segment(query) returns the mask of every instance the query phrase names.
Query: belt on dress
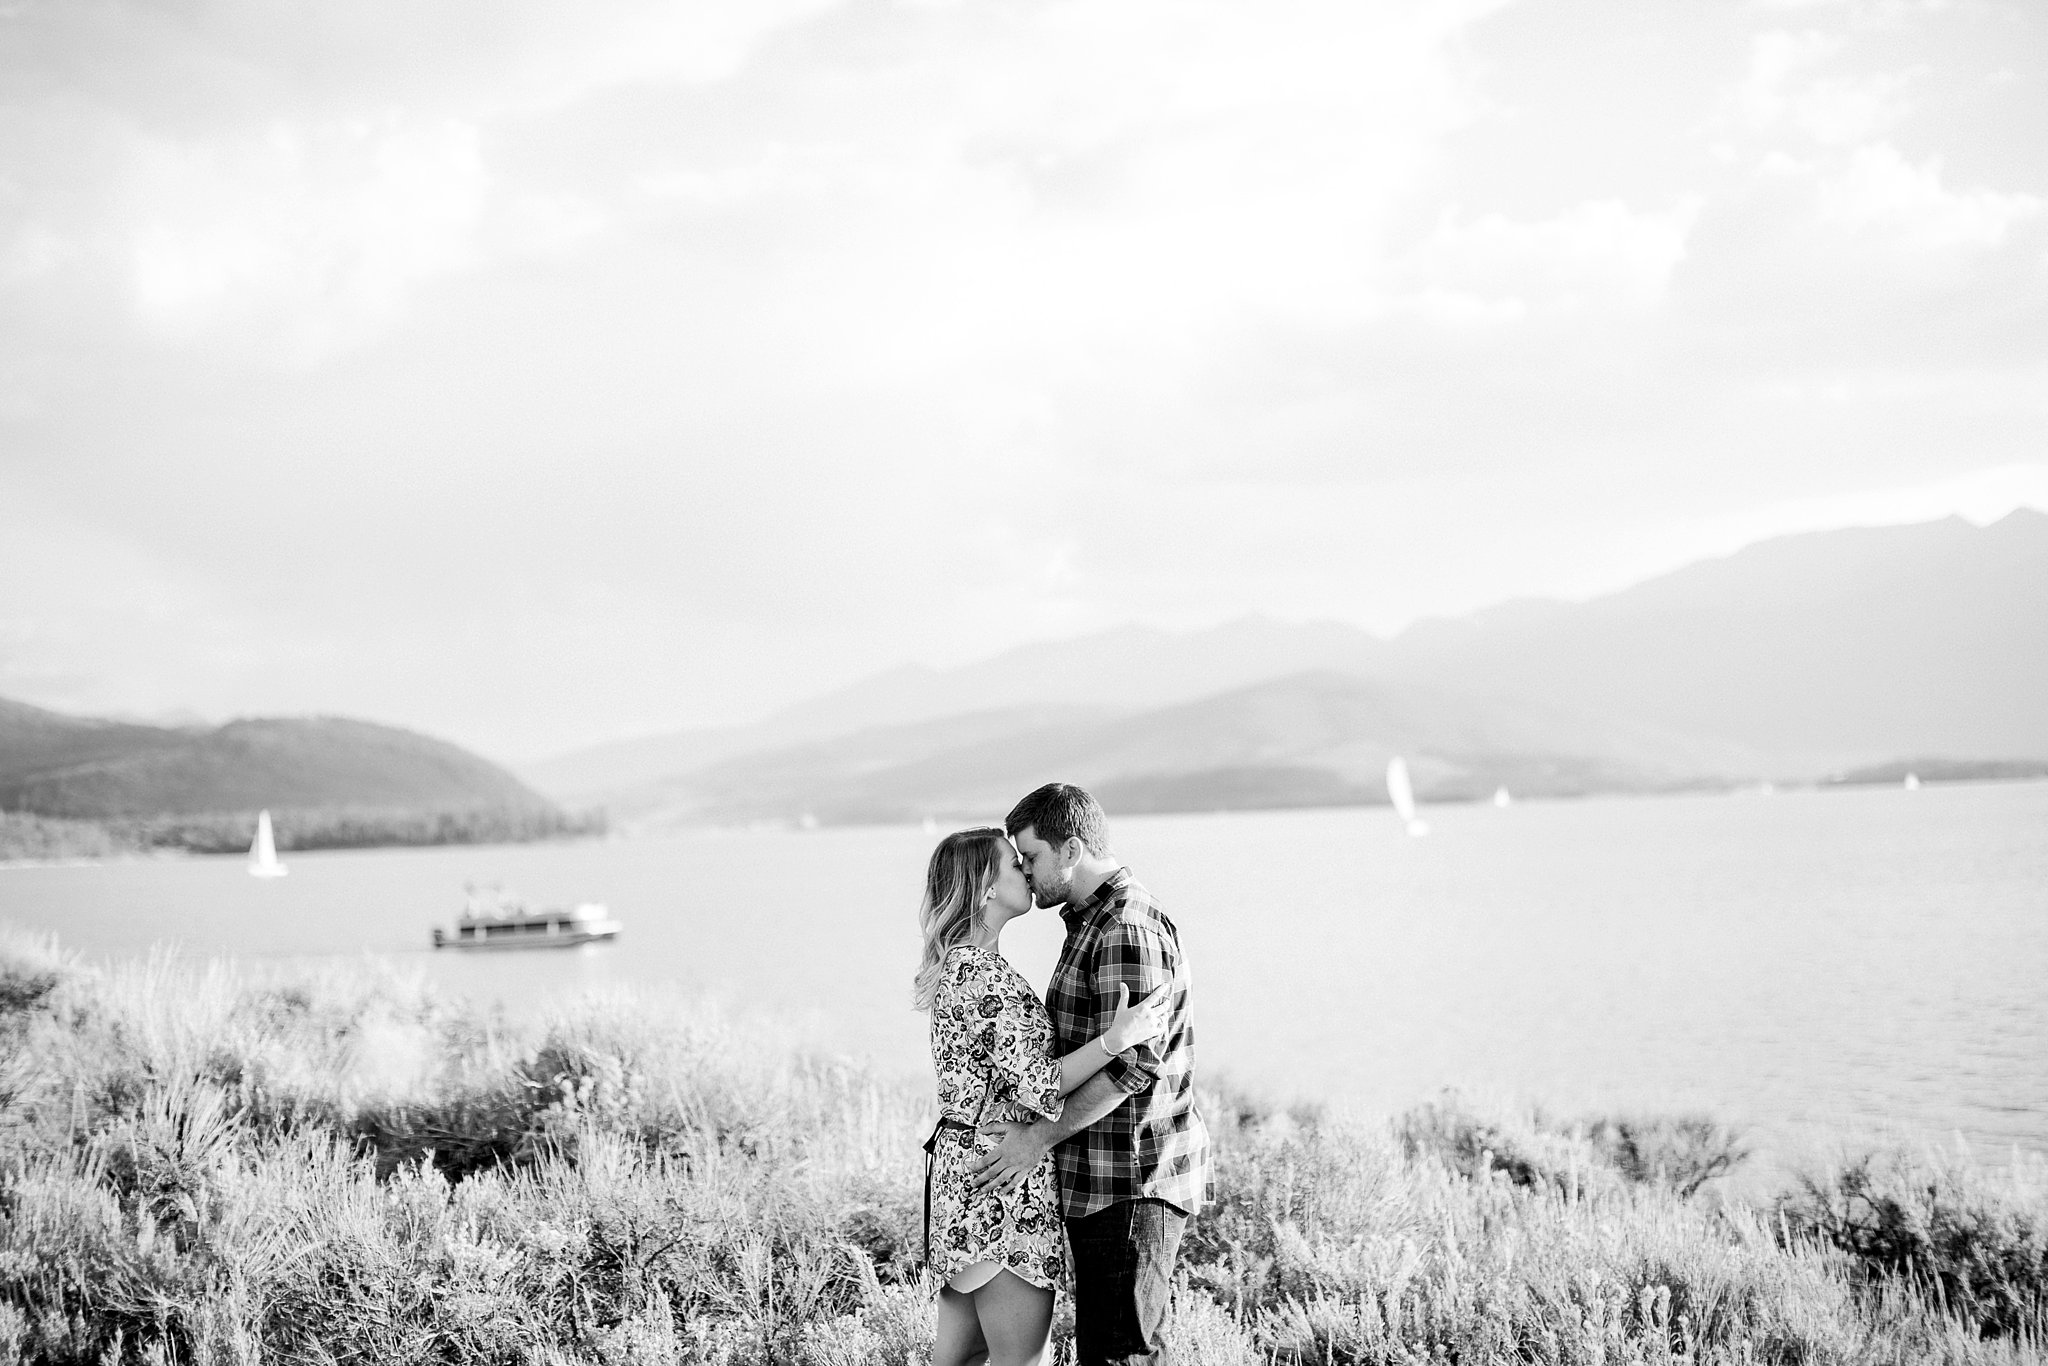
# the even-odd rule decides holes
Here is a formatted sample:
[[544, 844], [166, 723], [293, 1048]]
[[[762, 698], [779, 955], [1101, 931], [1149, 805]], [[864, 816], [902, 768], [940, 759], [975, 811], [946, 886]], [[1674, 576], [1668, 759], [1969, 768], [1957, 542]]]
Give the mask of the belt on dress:
[[942, 1116], [937, 1122], [932, 1133], [922, 1146], [925, 1155], [923, 1225], [924, 1245], [924, 1262], [928, 1267], [930, 1262], [930, 1241], [931, 1203], [936, 1147], [941, 1132], [946, 1129], [973, 1130], [976, 1126], [954, 1118]]

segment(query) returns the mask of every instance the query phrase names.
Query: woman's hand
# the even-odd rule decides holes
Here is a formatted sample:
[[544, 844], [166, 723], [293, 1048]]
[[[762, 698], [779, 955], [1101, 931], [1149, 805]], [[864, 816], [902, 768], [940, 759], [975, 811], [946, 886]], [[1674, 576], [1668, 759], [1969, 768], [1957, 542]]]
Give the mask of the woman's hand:
[[1136, 1045], [1158, 1037], [1164, 1032], [1166, 1022], [1163, 1004], [1165, 990], [1156, 990], [1144, 1001], [1135, 1005], [1130, 1003], [1127, 984], [1119, 982], [1118, 987], [1118, 1005], [1113, 1021], [1101, 1037], [1105, 1049], [1112, 1054], [1119, 1054]]

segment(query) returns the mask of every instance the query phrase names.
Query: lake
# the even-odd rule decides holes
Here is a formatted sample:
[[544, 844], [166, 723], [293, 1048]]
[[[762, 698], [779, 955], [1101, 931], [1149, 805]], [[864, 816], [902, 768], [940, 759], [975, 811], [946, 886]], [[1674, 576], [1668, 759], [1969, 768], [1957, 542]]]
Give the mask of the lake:
[[[1985, 1161], [2048, 1149], [2048, 782], [1433, 807], [1431, 835], [1411, 840], [1384, 808], [1112, 819], [1116, 849], [1177, 919], [1193, 969], [1201, 1072], [1274, 1098], [1317, 1098], [1379, 1111], [1406, 1107], [1450, 1085], [1484, 1097], [1535, 1099], [1554, 1111], [1703, 1109], [1745, 1126], [1762, 1148], [1781, 1156], [1848, 1139], [1968, 1140]], [[527, 1010], [549, 994], [619, 985], [704, 996], [792, 1021], [817, 1043], [905, 1073], [924, 1068], [924, 1020], [907, 1009], [916, 899], [932, 837], [914, 827], [693, 833], [577, 844], [288, 854], [289, 878], [253, 880], [236, 860], [167, 858], [0, 870], [0, 924], [51, 932], [90, 956], [130, 956], [171, 941], [191, 952], [275, 959], [377, 953], [419, 968], [456, 991]], [[535, 900], [604, 900], [626, 925], [615, 945], [474, 957], [427, 948], [429, 927], [453, 919], [466, 880], [500, 881]], [[1058, 917], [1040, 911], [1009, 928], [1005, 951], [1042, 988], [1058, 949]]]

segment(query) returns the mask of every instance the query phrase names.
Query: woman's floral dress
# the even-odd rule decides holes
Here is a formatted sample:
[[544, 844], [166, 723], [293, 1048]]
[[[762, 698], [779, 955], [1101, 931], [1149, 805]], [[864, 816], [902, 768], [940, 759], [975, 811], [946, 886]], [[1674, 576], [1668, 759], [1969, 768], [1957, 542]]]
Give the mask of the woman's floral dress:
[[[1029, 984], [997, 951], [962, 945], [948, 953], [931, 1011], [931, 1038], [942, 1114], [965, 1125], [996, 1120], [1025, 1122], [1059, 1118], [1063, 1105], [1060, 1065], [1053, 1052], [1055, 1035], [1043, 1004]], [[940, 1127], [933, 1155], [930, 1215], [930, 1266], [946, 1282], [976, 1262], [995, 1261], [1031, 1284], [1052, 1290], [1060, 1284], [1064, 1269], [1065, 1239], [1050, 1153], [1020, 1184], [1007, 1191], [975, 1193], [968, 1188], [967, 1175], [999, 1142], [999, 1135], [982, 1135], [973, 1128]]]

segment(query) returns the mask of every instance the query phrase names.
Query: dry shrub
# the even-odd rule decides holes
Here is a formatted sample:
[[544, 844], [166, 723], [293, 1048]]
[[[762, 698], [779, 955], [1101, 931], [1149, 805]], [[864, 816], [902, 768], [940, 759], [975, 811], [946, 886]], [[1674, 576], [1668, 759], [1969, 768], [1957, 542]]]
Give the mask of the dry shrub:
[[1789, 1238], [1815, 1238], [1850, 1255], [1867, 1286], [1897, 1279], [1919, 1289], [1960, 1322], [1987, 1337], [2048, 1336], [2048, 1164], [2037, 1157], [1996, 1174], [1975, 1166], [1962, 1150], [1860, 1155], [1825, 1173], [1803, 1177], [1799, 1191], [1780, 1202], [1781, 1225]]
[[[94, 972], [45, 944], [1, 943], [0, 1096], [0, 1358], [31, 1363], [412, 1364], [724, 1363], [728, 1366], [918, 1366], [931, 1341], [932, 1286], [916, 1264], [925, 1088], [734, 1028], [716, 1015], [613, 995], [514, 1022], [443, 1000], [416, 978], [374, 965], [283, 975], [157, 960]], [[1389, 1123], [1205, 1094], [1216, 1142], [1218, 1202], [1189, 1227], [1173, 1339], [1188, 1366], [1265, 1362], [1814, 1363], [2039, 1361], [2042, 1276], [2039, 1191], [1960, 1170], [1943, 1175], [1853, 1166], [1762, 1218], [1732, 1203], [1685, 1199], [1740, 1158], [1727, 1131], [1694, 1119], [1559, 1122], [1445, 1100]], [[1049, 1363], [1071, 1361], [1071, 1306], [1061, 1301]]]

